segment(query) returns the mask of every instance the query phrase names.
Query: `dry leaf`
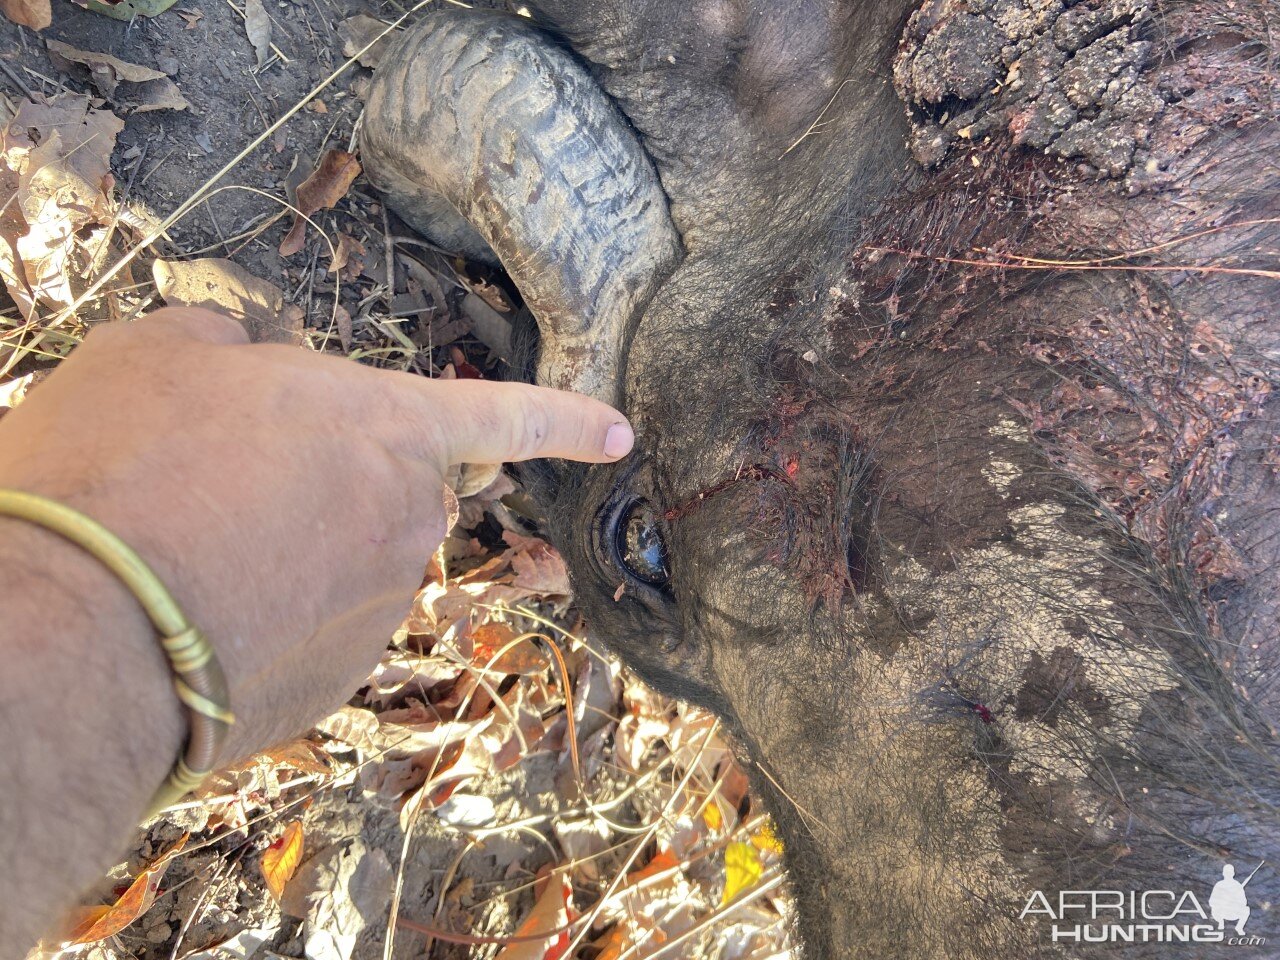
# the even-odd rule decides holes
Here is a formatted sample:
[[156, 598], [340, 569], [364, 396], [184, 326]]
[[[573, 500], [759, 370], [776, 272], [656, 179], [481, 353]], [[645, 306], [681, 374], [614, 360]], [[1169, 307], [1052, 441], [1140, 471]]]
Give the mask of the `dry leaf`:
[[55, 40], [48, 40], [47, 45], [51, 59], [65, 71], [75, 63], [88, 69], [90, 80], [102, 95], [129, 112], [144, 112], [161, 109], [185, 110], [191, 107], [175, 84], [164, 72], [128, 62], [106, 54], [82, 50]]
[[681, 868], [687, 866], [686, 860], [667, 849], [661, 849], [644, 867], [627, 875], [625, 883], [603, 903], [598, 922], [616, 921], [613, 935], [599, 942], [604, 951], [596, 960], [635, 955], [623, 948], [630, 944], [646, 944], [643, 954], [651, 954], [670, 937], [677, 936], [691, 928], [699, 916], [705, 916], [712, 906], [701, 886], [694, 886]]
[[[23, 177], [19, 200], [30, 223], [46, 194], [60, 193], [59, 201], [64, 205], [77, 207], [79, 223], [86, 223], [95, 216], [109, 213], [106, 192], [112, 184], [110, 161], [116, 137], [125, 123], [110, 111], [90, 109], [88, 95], [62, 95], [41, 103], [22, 102], [11, 122], [0, 129], [0, 148], [9, 167]], [[59, 143], [56, 152], [48, 147], [56, 137]], [[37, 161], [32, 156], [43, 148], [44, 152]], [[52, 164], [58, 169], [48, 172], [47, 164]], [[46, 190], [37, 188], [47, 183]]]
[[716, 832], [720, 830], [723, 822], [723, 817], [716, 802], [713, 800], [704, 808], [703, 815], [703, 819], [709, 831]]
[[364, 254], [364, 248], [360, 241], [343, 232], [338, 238], [335, 248], [335, 252], [328, 269], [332, 273], [342, 272], [348, 264], [352, 253], [359, 255]]
[[782, 843], [777, 837], [770, 820], [766, 820], [757, 832], [751, 838], [752, 844], [762, 851], [766, 851], [780, 855], [784, 852]]
[[24, 318], [30, 318], [34, 312], [35, 302], [34, 295], [28, 284], [24, 265], [17, 253], [17, 241], [27, 232], [28, 226], [17, 201], [20, 182], [17, 172], [6, 165], [0, 165], [0, 282]]
[[441, 657], [425, 657], [397, 650], [388, 653], [368, 680], [368, 691], [364, 698], [367, 703], [382, 706], [397, 698], [402, 701], [405, 691], [421, 695], [441, 684], [454, 681], [462, 671], [461, 665]]
[[0, 13], [15, 23], [36, 30], [42, 30], [50, 25], [52, 18], [50, 0], [0, 0]]
[[185, 953], [182, 960], [250, 960], [263, 945], [271, 941], [279, 931], [279, 925], [275, 926], [257, 927], [242, 930], [225, 940], [193, 953]]
[[730, 902], [740, 894], [758, 883], [763, 873], [763, 865], [757, 850], [751, 843], [733, 842], [726, 847], [725, 854], [726, 879], [722, 900], [722, 905]]
[[388, 29], [389, 24], [366, 14], [360, 14], [341, 22], [338, 27], [338, 31], [343, 40], [343, 56], [348, 58], [355, 57], [362, 66], [372, 69], [377, 67], [385, 53], [394, 35], [390, 33], [378, 40], [367, 50], [363, 49]]
[[132, 113], [143, 113], [158, 110], [189, 110], [191, 105], [182, 94], [175, 82], [166, 76], [146, 83], [132, 85], [128, 90], [127, 95], [113, 98], [113, 102]]
[[362, 759], [372, 757], [381, 749], [380, 725], [376, 716], [369, 710], [345, 705], [316, 725], [317, 730], [354, 748]]
[[186, 261], [156, 260], [153, 267], [154, 279], [160, 294], [168, 304], [206, 307], [229, 314], [241, 322], [252, 341], [299, 344], [302, 339], [303, 311], [295, 305], [285, 303], [283, 292], [276, 286], [253, 275], [233, 261], [217, 258]]
[[92, 81], [99, 90], [108, 96], [114, 93], [118, 82], [139, 83], [166, 77], [164, 72], [122, 60], [107, 54], [82, 50], [60, 41], [50, 39], [45, 42], [55, 64], [64, 70], [72, 63], [83, 65], [89, 69]]
[[36, 373], [33, 372], [0, 384], [0, 411], [18, 406], [25, 398], [29, 390], [36, 381]]
[[439, 820], [457, 827], [472, 828], [492, 825], [496, 818], [496, 809], [492, 799], [482, 795], [453, 793], [435, 808], [435, 815]]
[[334, 314], [333, 322], [338, 334], [340, 344], [344, 352], [350, 352], [353, 344], [354, 331], [351, 315], [343, 306], [337, 304]]
[[504, 292], [501, 288], [482, 279], [463, 278], [468, 287], [488, 305], [499, 313], [510, 313], [513, 309]]
[[368, 925], [385, 921], [386, 911], [395, 881], [395, 873], [383, 851], [370, 848], [362, 839], [332, 845], [307, 860], [289, 884], [281, 904], [282, 912], [305, 920], [303, 954], [308, 960], [349, 960], [360, 932]]
[[[545, 932], [557, 931], [569, 922], [569, 913], [572, 903], [572, 888], [567, 878], [561, 873], [552, 873], [546, 880], [545, 884], [532, 909], [516, 931], [516, 936], [530, 936]], [[498, 954], [496, 960], [560, 960], [569, 944], [569, 935], [567, 931], [552, 934], [546, 940], [510, 943]]]
[[66, 943], [78, 945], [98, 942], [118, 933], [147, 911], [154, 900], [161, 881], [172, 859], [185, 845], [190, 835], [185, 835], [148, 867], [139, 873], [126, 890], [113, 905], [79, 908], [73, 915], [70, 931], [64, 939]]
[[220, 772], [227, 774], [232, 774], [261, 765], [279, 768], [287, 768], [294, 771], [319, 775], [326, 775], [332, 772], [333, 767], [328, 757], [307, 740], [300, 739], [281, 744], [253, 756]]
[[627, 924], [619, 923], [613, 926], [602, 936], [592, 943], [599, 951], [595, 960], [620, 960], [625, 950], [633, 945], [633, 941], [629, 937]]
[[553, 830], [561, 849], [569, 861], [575, 877], [590, 883], [599, 882], [601, 874], [601, 867], [598, 857], [609, 848], [614, 833], [610, 825], [598, 818], [553, 822]]
[[666, 872], [671, 871], [682, 863], [671, 850], [662, 850], [657, 853], [644, 867], [628, 875], [628, 885], [635, 885], [642, 881]]
[[271, 22], [261, 0], [245, 0], [244, 10], [246, 34], [255, 51], [258, 69], [263, 67], [271, 53]]
[[0, 197], [5, 209], [0, 214], [0, 277], [23, 313], [29, 317], [37, 302], [65, 308], [75, 298], [71, 285], [72, 274], [79, 276], [86, 266], [75, 236], [87, 224], [111, 222], [115, 208], [110, 195], [114, 182], [110, 169], [110, 156], [123, 122], [111, 112], [90, 109], [88, 96], [65, 95], [40, 103], [23, 102], [11, 122], [0, 126], [0, 148], [5, 166], [0, 168]]
[[364, 259], [366, 255], [366, 249], [361, 241], [343, 234], [340, 238], [340, 245], [345, 240], [347, 262], [340, 271], [344, 282], [353, 282], [359, 278], [364, 269]]
[[479, 667], [506, 674], [533, 675], [545, 671], [550, 665], [550, 658], [541, 651], [533, 639], [527, 637], [516, 643], [517, 634], [508, 625], [498, 622], [487, 622], [478, 627], [473, 634], [474, 647], [473, 662]]
[[477, 294], [469, 292], [462, 300], [462, 310], [470, 321], [473, 331], [478, 339], [492, 352], [500, 358], [510, 360], [512, 356], [511, 332], [511, 321], [495, 310]]
[[297, 216], [288, 234], [281, 243], [279, 253], [284, 256], [289, 256], [301, 250], [305, 238], [306, 222], [303, 217], [310, 217], [320, 210], [332, 208], [346, 194], [361, 168], [355, 156], [340, 149], [330, 149], [324, 154], [317, 169], [298, 186], [296, 204], [303, 216]]
[[502, 538], [513, 548], [510, 554], [510, 563], [515, 575], [512, 583], [547, 602], [561, 601], [566, 605], [572, 594], [567, 568], [563, 560], [551, 545], [540, 539], [522, 536], [505, 530]]
[[74, 0], [77, 4], [95, 13], [100, 13], [118, 20], [131, 21], [138, 17], [156, 17], [171, 7], [176, 0]]
[[300, 821], [292, 821], [285, 829], [284, 833], [261, 855], [260, 868], [266, 884], [274, 899], [279, 903], [286, 885], [293, 876], [300, 863], [303, 850], [303, 828]]

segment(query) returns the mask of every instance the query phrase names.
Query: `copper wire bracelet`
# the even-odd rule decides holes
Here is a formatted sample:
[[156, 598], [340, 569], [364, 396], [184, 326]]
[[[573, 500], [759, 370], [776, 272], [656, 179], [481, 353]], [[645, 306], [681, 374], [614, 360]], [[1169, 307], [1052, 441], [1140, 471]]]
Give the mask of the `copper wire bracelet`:
[[135, 551], [99, 523], [85, 515], [52, 499], [21, 491], [0, 489], [0, 515], [21, 519], [47, 529], [80, 546], [116, 575], [133, 594], [160, 635], [161, 645], [172, 669], [176, 694], [187, 709], [190, 727], [185, 747], [168, 776], [151, 800], [147, 818], [173, 803], [198, 786], [214, 768], [221, 748], [234, 721], [224, 674], [211, 645], [197, 628], [191, 625], [167, 589]]

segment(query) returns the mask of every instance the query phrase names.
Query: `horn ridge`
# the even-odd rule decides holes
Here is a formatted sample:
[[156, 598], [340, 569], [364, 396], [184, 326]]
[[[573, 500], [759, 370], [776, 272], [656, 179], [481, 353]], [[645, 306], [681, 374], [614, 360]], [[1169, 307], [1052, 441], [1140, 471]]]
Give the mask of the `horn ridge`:
[[611, 401], [617, 400], [624, 343], [641, 312], [684, 252], [655, 169], [627, 122], [583, 67], [526, 21], [496, 12], [440, 9], [415, 25], [388, 54], [373, 80], [361, 133], [362, 155], [371, 180], [385, 193], [389, 206], [442, 246], [460, 245], [464, 254], [493, 252], [519, 287], [542, 331], [538, 382], [581, 390]]

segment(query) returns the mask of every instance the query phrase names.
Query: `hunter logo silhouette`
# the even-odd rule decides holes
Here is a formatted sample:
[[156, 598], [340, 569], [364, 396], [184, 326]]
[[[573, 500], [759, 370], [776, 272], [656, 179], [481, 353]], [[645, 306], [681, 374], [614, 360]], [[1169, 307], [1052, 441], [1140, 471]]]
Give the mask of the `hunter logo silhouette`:
[[1060, 890], [1051, 895], [1037, 889], [1029, 896], [1018, 919], [1042, 918], [1050, 924], [1047, 931], [1054, 943], [1169, 943], [1213, 943], [1244, 947], [1265, 946], [1267, 937], [1244, 933], [1251, 913], [1245, 888], [1264, 864], [1264, 860], [1242, 881], [1237, 879], [1233, 863], [1222, 866], [1222, 879], [1215, 884], [1205, 905], [1191, 889], [1088, 889]]
[[1261, 867], [1262, 863], [1242, 882], [1235, 880], [1235, 867], [1229, 863], [1223, 866], [1223, 879], [1216, 883], [1211, 894], [1209, 902], [1211, 916], [1222, 930], [1227, 921], [1234, 921], [1236, 925], [1236, 933], [1243, 936], [1245, 924], [1250, 914], [1245, 887]]

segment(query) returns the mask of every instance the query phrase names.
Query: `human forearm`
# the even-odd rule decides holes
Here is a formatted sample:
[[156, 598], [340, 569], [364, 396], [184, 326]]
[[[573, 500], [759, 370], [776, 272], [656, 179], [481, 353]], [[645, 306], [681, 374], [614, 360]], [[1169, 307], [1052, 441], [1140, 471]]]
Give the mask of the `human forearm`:
[[[521, 385], [431, 381], [285, 347], [249, 345], [233, 321], [205, 311], [163, 311], [133, 324], [106, 325], [96, 331], [28, 398], [0, 421], [0, 486], [49, 498], [89, 516], [135, 550], [210, 644], [222, 664], [236, 721], [216, 760], [225, 764], [294, 734], [341, 704], [374, 664], [421, 581], [423, 566], [448, 529], [445, 479], [451, 465], [550, 456], [615, 460], [630, 447], [631, 430], [611, 408], [586, 398]], [[24, 948], [111, 859], [179, 754], [188, 729], [154, 630], [126, 588], [81, 549], [21, 520], [0, 521], [0, 760], [11, 777], [0, 798], [0, 943]]]
[[0, 903], [23, 904], [26, 909], [0, 911], [0, 942], [23, 949], [51, 931], [60, 912], [111, 865], [181, 748], [184, 724], [165, 660], [142, 609], [114, 577], [80, 548], [24, 521], [0, 518], [0, 582], [4, 583], [0, 641], [5, 667], [0, 673], [0, 758], [9, 779], [0, 809], [0, 861], [9, 867], [0, 873]]

